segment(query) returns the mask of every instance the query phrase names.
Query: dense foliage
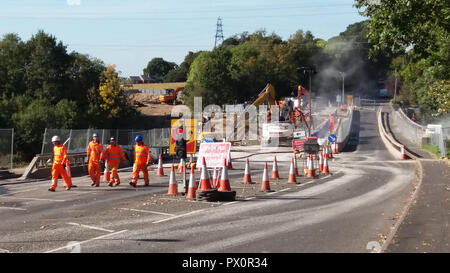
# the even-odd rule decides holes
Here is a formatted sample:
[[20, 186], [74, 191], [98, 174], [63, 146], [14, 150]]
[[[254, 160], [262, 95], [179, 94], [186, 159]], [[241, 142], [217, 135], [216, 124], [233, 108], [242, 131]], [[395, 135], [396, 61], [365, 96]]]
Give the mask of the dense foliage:
[[369, 31], [368, 36], [374, 45], [372, 54], [388, 50], [401, 54], [392, 64], [392, 76], [396, 70], [403, 82], [400, 92], [399, 101], [412, 105], [418, 105], [423, 108], [427, 108], [438, 114], [450, 113], [450, 107], [449, 101], [450, 93], [450, 0], [402, 0], [382, 1], [356, 0], [356, 7], [360, 9], [362, 14], [369, 17]]
[[112, 128], [120, 126], [126, 126], [128, 119], [137, 117], [137, 112], [126, 103], [123, 92], [117, 84], [119, 80], [113, 67], [106, 68], [102, 61], [74, 52], [68, 53], [65, 46], [54, 37], [40, 31], [29, 40], [24, 43], [16, 34], [7, 34], [0, 41], [0, 128], [16, 128], [16, 149], [22, 158], [26, 160], [40, 152], [44, 128], [82, 128], [95, 127]]

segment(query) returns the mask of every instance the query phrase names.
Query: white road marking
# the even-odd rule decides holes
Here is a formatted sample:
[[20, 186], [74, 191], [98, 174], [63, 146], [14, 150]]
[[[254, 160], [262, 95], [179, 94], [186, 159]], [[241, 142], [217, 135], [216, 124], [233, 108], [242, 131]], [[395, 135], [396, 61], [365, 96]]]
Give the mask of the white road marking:
[[0, 207], [0, 209], [4, 209], [17, 210], [22, 210], [23, 211], [27, 209], [22, 208], [8, 207]]
[[[79, 245], [83, 244], [97, 240], [103, 239], [107, 237], [113, 236], [127, 231], [129, 230], [122, 230], [117, 232], [104, 235], [97, 237], [84, 241], [78, 243]], [[64, 246], [62, 247], [47, 251], [44, 253], [50, 253], [62, 250], [67, 249], [67, 246]]]
[[283, 192], [291, 189], [292, 188], [288, 188], [280, 190], [277, 192]]
[[183, 214], [172, 217], [161, 220], [160, 220], [153, 222], [154, 224], [163, 222], [171, 220], [182, 217], [196, 213], [200, 212], [205, 210], [206, 209], [203, 209], [194, 211], [184, 214]]
[[140, 212], [149, 213], [161, 215], [168, 216], [172, 216], [170, 217], [176, 216], [176, 214], [172, 214], [160, 212], [147, 210], [143, 210], [127, 208], [120, 208], [118, 209], [125, 210]]
[[234, 201], [232, 202], [223, 204], [224, 206], [236, 203], [240, 202], [238, 201]]
[[0, 196], [0, 198], [18, 199], [23, 200], [41, 201], [45, 201], [58, 202], [66, 202], [66, 200], [54, 199], [46, 199], [34, 198], [22, 197], [6, 196]]
[[114, 231], [115, 230], [110, 230], [98, 227], [87, 225], [76, 223], [70, 222], [66, 224], [76, 226], [78, 226], [86, 228], [91, 229], [113, 233]]
[[10, 251], [5, 249], [0, 248], [0, 253], [10, 253]]
[[248, 197], [250, 198], [246, 198], [245, 200], [249, 200], [256, 199], [256, 197]]

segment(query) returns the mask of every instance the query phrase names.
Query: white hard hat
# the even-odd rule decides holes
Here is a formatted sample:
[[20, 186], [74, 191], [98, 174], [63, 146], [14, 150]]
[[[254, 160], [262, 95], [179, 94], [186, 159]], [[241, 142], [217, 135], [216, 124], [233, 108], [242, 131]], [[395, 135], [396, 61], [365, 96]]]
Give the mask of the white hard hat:
[[52, 142], [58, 141], [59, 143], [60, 139], [58, 135], [57, 137], [56, 135], [52, 137]]

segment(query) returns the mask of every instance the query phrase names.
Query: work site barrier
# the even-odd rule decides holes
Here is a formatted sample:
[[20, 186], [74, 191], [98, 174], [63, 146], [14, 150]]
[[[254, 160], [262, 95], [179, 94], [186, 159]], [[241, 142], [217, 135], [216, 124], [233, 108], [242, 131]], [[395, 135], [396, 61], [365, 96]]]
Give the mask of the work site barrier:
[[340, 119], [340, 121], [338, 127], [336, 131], [337, 138], [337, 142], [339, 146], [339, 150], [342, 151], [345, 147], [348, 141], [350, 134], [352, 125], [353, 117], [353, 107], [351, 107], [348, 112], [348, 116]]
[[98, 134], [100, 142], [104, 144], [108, 144], [111, 137], [115, 137], [118, 144], [122, 146], [129, 146], [130, 149], [135, 144], [134, 140], [137, 135], [141, 135], [144, 141], [149, 147], [156, 148], [165, 148], [169, 147], [170, 137], [170, 128], [159, 128], [155, 129], [146, 130], [126, 129], [45, 129], [42, 147], [41, 154], [48, 154], [52, 153], [53, 147], [51, 140], [52, 136], [58, 135], [63, 143], [67, 141], [66, 146], [69, 153], [73, 153], [86, 152], [87, 146], [94, 132]]
[[0, 129], [0, 169], [12, 169], [13, 167], [13, 157], [14, 135], [14, 129]]

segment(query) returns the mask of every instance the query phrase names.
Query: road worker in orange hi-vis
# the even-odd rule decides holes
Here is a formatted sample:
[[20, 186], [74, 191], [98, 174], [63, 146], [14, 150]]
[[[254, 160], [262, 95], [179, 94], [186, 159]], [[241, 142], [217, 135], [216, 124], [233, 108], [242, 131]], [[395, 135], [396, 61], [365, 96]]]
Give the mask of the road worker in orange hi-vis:
[[148, 146], [143, 143], [143, 139], [141, 135], [137, 135], [135, 139], [136, 144], [134, 148], [135, 162], [133, 167], [132, 180], [129, 184], [134, 187], [136, 187], [136, 186], [140, 171], [144, 172], [143, 173], [145, 186], [149, 186], [149, 178], [147, 166], [152, 163], [151, 159], [151, 155]]
[[104, 150], [103, 149], [103, 144], [100, 143], [98, 139], [98, 134], [94, 132], [93, 136], [93, 140], [88, 144], [87, 151], [87, 155], [89, 159], [88, 167], [88, 171], [91, 178], [92, 182], [91, 186], [99, 187], [101, 174], [101, 166], [103, 155]]
[[118, 170], [120, 163], [121, 158], [125, 163], [126, 159], [122, 149], [117, 143], [115, 138], [111, 136], [110, 141], [110, 143], [105, 150], [104, 155], [105, 163], [108, 163], [109, 167], [111, 171], [111, 175], [110, 180], [108, 185], [112, 187], [115, 184], [117, 187], [120, 183], [120, 179], [118, 175]]
[[67, 173], [65, 168], [69, 163], [66, 147], [62, 144], [61, 144], [59, 136], [53, 136], [52, 141], [54, 146], [53, 151], [52, 179], [52, 183], [48, 191], [55, 192], [57, 186], [57, 182], [60, 175], [61, 175], [64, 181], [64, 187], [68, 190], [76, 186], [72, 184], [71, 177]]

